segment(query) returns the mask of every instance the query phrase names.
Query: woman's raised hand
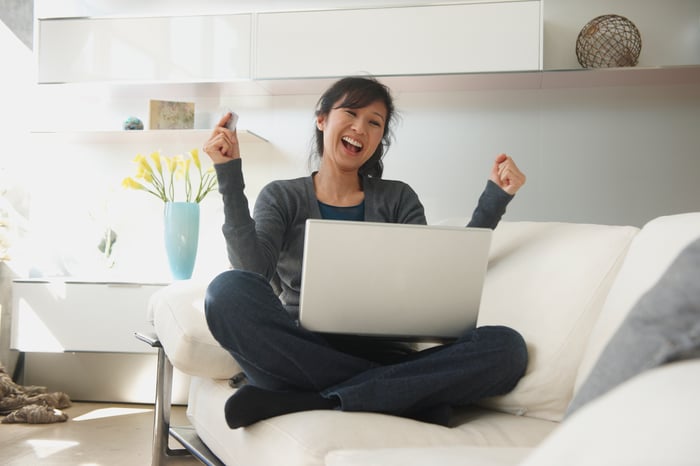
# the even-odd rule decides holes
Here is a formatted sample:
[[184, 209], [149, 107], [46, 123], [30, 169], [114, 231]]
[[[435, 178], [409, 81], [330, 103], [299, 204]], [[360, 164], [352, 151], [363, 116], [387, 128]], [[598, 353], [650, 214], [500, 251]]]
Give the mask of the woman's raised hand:
[[509, 194], [514, 195], [526, 181], [526, 177], [519, 169], [511, 157], [510, 157], [505, 154], [501, 154], [496, 157], [491, 171], [490, 180], [497, 184], [502, 189]]
[[240, 150], [236, 130], [229, 130], [226, 126], [229, 121], [233, 116], [231, 112], [227, 112], [221, 119], [213, 131], [210, 137], [204, 144], [203, 149], [209, 156], [214, 164], [226, 163], [231, 160], [240, 158]]

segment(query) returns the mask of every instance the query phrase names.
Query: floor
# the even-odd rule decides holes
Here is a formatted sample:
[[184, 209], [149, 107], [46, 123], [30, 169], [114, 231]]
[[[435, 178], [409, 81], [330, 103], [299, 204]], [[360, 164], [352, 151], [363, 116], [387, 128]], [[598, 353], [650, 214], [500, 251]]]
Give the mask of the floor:
[[[152, 424], [153, 420], [153, 405], [74, 402], [70, 408], [63, 410], [69, 417], [68, 422], [42, 425], [16, 424], [0, 424], [0, 451], [1, 463], [6, 466], [28, 466], [41, 465], [74, 466], [151, 465]], [[171, 416], [171, 425], [187, 424], [184, 406], [174, 406]], [[193, 466], [202, 464], [190, 456], [169, 459], [168, 465]], [[180, 448], [177, 442], [171, 441], [170, 448]]]

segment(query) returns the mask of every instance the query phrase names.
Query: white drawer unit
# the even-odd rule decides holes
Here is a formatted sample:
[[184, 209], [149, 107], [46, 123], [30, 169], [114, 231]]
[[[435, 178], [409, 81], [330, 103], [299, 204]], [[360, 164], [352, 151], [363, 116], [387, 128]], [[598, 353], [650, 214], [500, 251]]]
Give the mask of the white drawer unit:
[[13, 281], [13, 306], [11, 348], [26, 352], [86, 352], [141, 353], [154, 352], [151, 348], [134, 338], [134, 332], [151, 326], [146, 319], [148, 301], [153, 293], [165, 285], [157, 283], [150, 284], [118, 282], [84, 282], [61, 280], [24, 280], [18, 279]]
[[[13, 306], [11, 341], [11, 348], [25, 353], [22, 368], [23, 384], [47, 386], [50, 390], [67, 392], [73, 400], [108, 402], [153, 403], [155, 394], [157, 362], [156, 349], [135, 338], [135, 332], [153, 331], [151, 323], [147, 321], [147, 305], [151, 295], [166, 285], [161, 283], [95, 282], [64, 279], [47, 280], [37, 279], [15, 279], [12, 284]], [[185, 404], [188, 396], [189, 377], [175, 370], [172, 397], [174, 403]]]

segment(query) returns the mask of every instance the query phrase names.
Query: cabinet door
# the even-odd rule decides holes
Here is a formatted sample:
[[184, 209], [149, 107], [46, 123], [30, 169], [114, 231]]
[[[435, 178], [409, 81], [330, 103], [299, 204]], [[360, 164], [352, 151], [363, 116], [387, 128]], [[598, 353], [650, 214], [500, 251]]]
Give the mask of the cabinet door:
[[147, 319], [147, 304], [152, 294], [163, 286], [122, 283], [89, 283], [14, 281], [13, 286], [13, 306], [11, 348], [29, 352], [69, 352], [74, 351], [144, 353], [153, 351], [134, 337], [134, 332], [150, 328]]
[[540, 70], [541, 17], [539, 1], [488, 3], [346, 10], [266, 13], [257, 15], [256, 50], [256, 79], [266, 79], [343, 76], [356, 74], [391, 75], [407, 75]]
[[105, 81], [167, 82], [204, 81], [226, 81], [250, 77], [251, 14], [238, 15], [140, 18], [48, 19], [39, 21], [38, 50], [38, 82], [45, 83]]

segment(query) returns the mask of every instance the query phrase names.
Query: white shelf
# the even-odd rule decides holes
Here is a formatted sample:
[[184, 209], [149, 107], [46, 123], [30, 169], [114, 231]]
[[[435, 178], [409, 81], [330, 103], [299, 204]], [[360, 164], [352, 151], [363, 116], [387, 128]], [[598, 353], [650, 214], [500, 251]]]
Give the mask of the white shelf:
[[[419, 92], [444, 92], [486, 90], [549, 89], [618, 86], [670, 85], [700, 84], [700, 65], [688, 66], [607, 68], [593, 69], [557, 69], [537, 71], [428, 75], [376, 76], [396, 93]], [[308, 78], [306, 79], [286, 79], [257, 81], [258, 85], [272, 95], [320, 94], [338, 78]]]
[[546, 70], [542, 72], [542, 79], [541, 88], [545, 89], [614, 86], [682, 85], [700, 85], [700, 65], [689, 65], [687, 66], [653, 67], [634, 67], [562, 70]]
[[[154, 143], [166, 142], [193, 143], [200, 147], [211, 133], [212, 129], [176, 130], [121, 130], [79, 131], [75, 130], [59, 131], [32, 131], [32, 136], [41, 140], [45, 139], [51, 142], [86, 143], [139, 143], [143, 142]], [[237, 133], [240, 144], [257, 143], [265, 143], [266, 139], [250, 131], [238, 129]]]
[[[415, 75], [377, 75], [376, 77], [389, 86], [394, 93], [494, 90], [541, 89], [619, 86], [700, 84], [700, 65], [685, 65], [683, 66], [611, 68], [591, 69], [551, 69], [531, 71]], [[342, 76], [321, 78], [313, 77], [221, 82], [217, 83], [205, 82], [198, 83], [136, 82], [128, 84], [77, 84], [53, 85], [57, 91], [64, 86], [75, 92], [105, 94], [115, 97], [136, 97], [153, 98], [156, 89], [158, 98], [170, 99], [185, 95], [189, 99], [226, 97], [250, 95], [280, 96], [289, 95], [319, 95]], [[132, 131], [131, 138], [157, 138], [187, 137], [187, 131], [199, 138], [211, 129], [198, 130], [153, 130]], [[264, 142], [265, 139], [249, 131], [239, 130], [240, 142]], [[123, 141], [123, 131], [93, 131], [95, 138], [109, 139], [109, 134], [113, 134], [116, 142]], [[87, 138], [84, 131], [76, 131], [76, 138]], [[33, 131], [37, 133], [50, 133], [53, 131]], [[61, 131], [65, 135], [71, 132]]]

